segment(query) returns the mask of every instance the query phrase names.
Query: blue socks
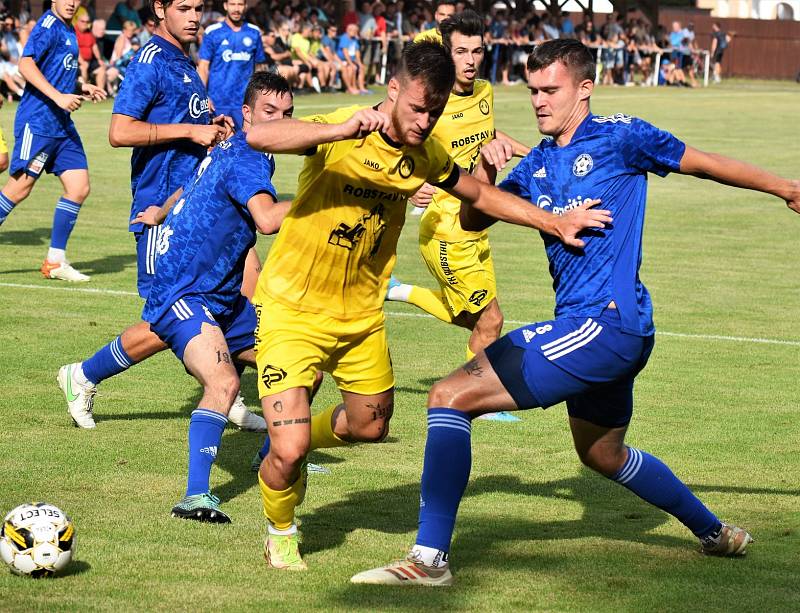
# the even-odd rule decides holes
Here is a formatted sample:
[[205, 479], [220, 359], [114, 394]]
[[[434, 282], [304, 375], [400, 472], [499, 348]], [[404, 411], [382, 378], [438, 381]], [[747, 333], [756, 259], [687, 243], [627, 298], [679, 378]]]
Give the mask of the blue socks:
[[699, 538], [704, 538], [719, 528], [721, 523], [686, 486], [673, 474], [671, 470], [656, 457], [635, 448], [628, 447], [628, 457], [624, 465], [612, 478], [644, 500], [674, 516], [685, 525]]
[[7, 217], [11, 212], [16, 205], [17, 204], [13, 202], [0, 191], [0, 226], [4, 222]]
[[50, 248], [65, 250], [69, 238], [77, 218], [81, 206], [80, 204], [61, 197], [58, 202], [55, 209], [53, 223]]
[[210, 492], [210, 476], [211, 468], [216, 458], [227, 419], [224, 415], [207, 409], [199, 408], [192, 412], [190, 421], [188, 437], [189, 441], [189, 454], [188, 475], [186, 495], [188, 496]]
[[118, 374], [128, 369], [134, 362], [124, 350], [120, 335], [116, 339], [98, 351], [90, 358], [82, 363], [83, 372], [86, 378], [95, 385], [106, 379]]
[[471, 421], [466, 414], [456, 410], [444, 408], [429, 408], [428, 413], [428, 431], [425, 449], [420, 501], [419, 528], [416, 544], [445, 552], [449, 551], [458, 507], [468, 482], [471, 466]]

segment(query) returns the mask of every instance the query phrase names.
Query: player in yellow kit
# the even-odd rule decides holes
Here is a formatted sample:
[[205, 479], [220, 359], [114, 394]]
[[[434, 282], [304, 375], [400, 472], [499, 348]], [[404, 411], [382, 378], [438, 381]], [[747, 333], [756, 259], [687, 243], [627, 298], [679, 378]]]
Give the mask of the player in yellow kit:
[[[374, 108], [352, 107], [305, 120], [278, 120], [274, 126], [258, 125], [247, 133], [250, 146], [274, 153], [292, 152], [306, 156], [292, 205], [266, 261], [253, 300], [257, 310], [256, 349], [259, 389], [271, 445], [258, 473], [264, 509], [269, 524], [264, 553], [270, 567], [294, 570], [307, 568], [299, 553], [294, 514], [306, 491], [301, 467], [309, 450], [361, 441], [380, 441], [386, 436], [394, 404], [394, 378], [387, 344], [382, 306], [409, 197], [426, 181], [452, 192], [484, 213], [553, 234], [570, 244], [582, 244], [574, 236], [583, 228], [601, 226], [608, 213], [580, 207], [559, 218], [463, 173], [437, 141], [427, 138], [444, 108], [456, 75], [450, 54], [439, 43], [413, 43], [405, 47], [397, 75], [389, 81], [386, 99]], [[317, 370], [329, 372], [341, 391], [344, 402], [311, 417], [308, 397]]]
[[[411, 200], [427, 207], [421, 219], [419, 233], [419, 246], [422, 257], [440, 288], [435, 290], [404, 284], [392, 278], [386, 299], [411, 303], [442, 320], [472, 330], [467, 349], [467, 361], [499, 337], [503, 324], [503, 317], [498, 304], [494, 270], [487, 230], [473, 232], [462, 229], [459, 219], [460, 199], [426, 184]], [[483, 19], [475, 12], [468, 9], [440, 23], [444, 46], [451, 53], [456, 69], [456, 80], [444, 111], [430, 137], [440, 142], [459, 166], [472, 173], [478, 163], [482, 145], [495, 138], [493, 90], [490, 83], [476, 78], [484, 55], [483, 38], [484, 30]], [[529, 148], [501, 133], [497, 137], [508, 141], [517, 156], [525, 156]]]

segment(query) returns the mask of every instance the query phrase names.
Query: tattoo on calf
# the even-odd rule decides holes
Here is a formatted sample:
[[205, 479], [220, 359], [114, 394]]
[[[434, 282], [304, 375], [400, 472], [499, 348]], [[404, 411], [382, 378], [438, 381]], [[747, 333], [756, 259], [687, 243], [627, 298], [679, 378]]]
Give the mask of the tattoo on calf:
[[479, 365], [477, 359], [472, 359], [463, 366], [463, 369], [468, 376], [482, 377], [483, 373], [483, 367]]
[[311, 419], [310, 417], [305, 417], [305, 418], [278, 420], [272, 422], [272, 427], [277, 427], [289, 425], [294, 425], [310, 423]]
[[273, 410], [278, 413], [281, 413], [283, 409], [283, 406], [281, 401], [277, 401], [273, 403]]
[[384, 405], [380, 403], [372, 404], [366, 404], [366, 407], [373, 411], [372, 420], [376, 421], [380, 419], [384, 419], [388, 420], [392, 416], [393, 410], [393, 402], [389, 402], [388, 404]]

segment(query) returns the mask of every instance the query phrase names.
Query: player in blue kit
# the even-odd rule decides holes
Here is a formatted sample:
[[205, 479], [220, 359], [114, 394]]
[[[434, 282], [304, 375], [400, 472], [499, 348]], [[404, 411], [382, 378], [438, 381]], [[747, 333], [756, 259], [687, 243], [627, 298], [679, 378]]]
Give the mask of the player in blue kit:
[[[614, 220], [603, 229], [583, 232], [581, 248], [570, 247], [543, 235], [556, 295], [555, 319], [524, 326], [499, 339], [471, 361], [435, 385], [429, 395], [428, 430], [422, 478], [418, 537], [406, 560], [357, 574], [351, 582], [399, 585], [451, 585], [448, 555], [458, 507], [467, 484], [471, 465], [471, 420], [486, 411], [546, 407], [566, 401], [576, 453], [584, 464], [682, 521], [699, 540], [702, 553], [723, 556], [743, 555], [752, 539], [746, 530], [721, 522], [660, 460], [623, 442], [632, 415], [634, 378], [647, 363], [654, 341], [651, 300], [639, 277], [648, 173], [679, 172], [776, 195], [800, 213], [800, 182], [783, 179], [751, 165], [719, 155], [700, 152], [642, 120], [623, 115], [604, 117], [592, 115], [589, 106], [595, 75], [595, 62], [589, 50], [576, 40], [561, 39], [540, 44], [528, 58], [528, 83], [540, 133], [551, 136], [531, 151], [499, 186], [561, 216], [585, 202], [586, 197], [599, 198]], [[503, 212], [465, 205], [461, 209], [462, 224], [477, 231]], [[497, 140], [482, 149], [483, 163], [501, 169], [511, 156], [507, 145]]]
[[56, 205], [49, 251], [40, 270], [45, 278], [58, 279], [74, 282], [87, 282], [90, 277], [75, 270], [66, 258], [66, 246], [82, 205], [88, 196], [90, 187], [87, 161], [83, 146], [70, 115], [80, 107], [83, 100], [99, 101], [106, 98], [105, 91], [91, 84], [80, 83], [79, 94], [75, 94], [78, 83], [78, 44], [71, 21], [79, 4], [78, 0], [54, 0], [52, 7], [36, 23], [25, 46], [18, 67], [27, 84], [15, 116], [14, 129], [15, 142], [9, 172], [10, 178], [0, 193], [0, 226], [17, 205], [29, 196], [37, 180], [44, 171], [59, 177], [64, 190]]
[[219, 509], [219, 500], [209, 492], [210, 471], [219, 447], [228, 412], [238, 392], [239, 376], [233, 364], [234, 360], [255, 366], [254, 335], [257, 322], [254, 307], [240, 292], [247, 253], [256, 242], [256, 231], [266, 234], [277, 232], [290, 202], [276, 203], [277, 196], [271, 181], [274, 170], [273, 157], [250, 147], [245, 140], [248, 128], [277, 118], [290, 117], [293, 111], [292, 96], [287, 80], [275, 73], [257, 72], [247, 84], [243, 109], [243, 130], [214, 148], [199, 166], [194, 176], [171, 201], [177, 201], [167, 215], [157, 241], [156, 272], [142, 316], [203, 387], [204, 393], [197, 409], [192, 413], [189, 429], [189, 472], [186, 495], [172, 510], [173, 516], [225, 524], [231, 520]]
[[[211, 118], [207, 93], [187, 53], [188, 46], [197, 40], [202, 7], [201, 0], [152, 0], [151, 9], [158, 23], [156, 33], [132, 59], [115, 102], [109, 132], [111, 146], [132, 146], [131, 177], [132, 202], [130, 220], [136, 243], [138, 270], [137, 286], [140, 296], [147, 297], [154, 272], [159, 226], [145, 226], [138, 219], [139, 214], [154, 205], [160, 205], [189, 179], [209, 148], [231, 134], [230, 122], [223, 115]], [[93, 407], [96, 385], [167, 347], [144, 321], [130, 327], [87, 360], [61, 367], [58, 374], [58, 382], [65, 395], [70, 415], [77, 427], [94, 428]], [[234, 422], [243, 427], [264, 431], [266, 427], [261, 416], [250, 413], [241, 402]]]
[[207, 85], [210, 99], [216, 113], [232, 117], [236, 130], [242, 129], [242, 107], [241, 102], [248, 79], [260, 64], [266, 64], [267, 60], [261, 41], [261, 32], [257, 26], [243, 21], [246, 5], [246, 0], [229, 0], [222, 4], [226, 12], [226, 20], [211, 25], [206, 28], [200, 49], [197, 70], [203, 82]]

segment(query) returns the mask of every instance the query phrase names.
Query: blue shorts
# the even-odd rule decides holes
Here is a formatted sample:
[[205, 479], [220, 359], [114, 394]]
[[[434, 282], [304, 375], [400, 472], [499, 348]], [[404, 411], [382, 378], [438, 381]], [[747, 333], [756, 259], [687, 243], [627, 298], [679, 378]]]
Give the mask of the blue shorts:
[[143, 230], [135, 233], [137, 260], [137, 287], [140, 297], [147, 299], [153, 280], [155, 272], [156, 253], [157, 243], [161, 226], [144, 226]]
[[65, 137], [54, 138], [32, 133], [26, 123], [22, 131], [15, 134], [15, 142], [9, 172], [10, 176], [23, 171], [32, 178], [38, 179], [44, 171], [58, 176], [68, 170], [88, 168], [87, 160], [81, 140], [76, 131]]
[[633, 385], [635, 377], [646, 365], [654, 344], [654, 336], [641, 337], [622, 332], [619, 312], [615, 309], [606, 309], [598, 318], [564, 318], [536, 323], [519, 328], [504, 336], [486, 349], [486, 356], [504, 386], [519, 408], [548, 407], [566, 400], [569, 415], [605, 427], [620, 427], [629, 423], [633, 409]]
[[238, 296], [230, 316], [213, 316], [204, 303], [201, 296], [189, 296], [175, 302], [156, 323], [151, 323], [151, 328], [163, 342], [167, 344], [176, 356], [183, 361], [184, 351], [189, 342], [200, 334], [203, 323], [219, 327], [224, 335], [231, 355], [253, 347], [255, 343], [254, 335], [257, 319], [254, 307], [244, 296]]

